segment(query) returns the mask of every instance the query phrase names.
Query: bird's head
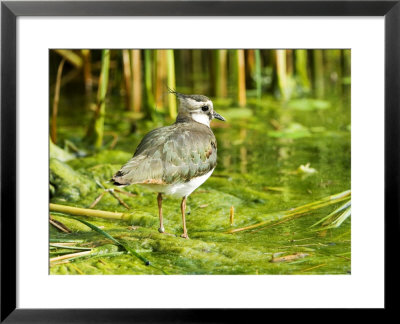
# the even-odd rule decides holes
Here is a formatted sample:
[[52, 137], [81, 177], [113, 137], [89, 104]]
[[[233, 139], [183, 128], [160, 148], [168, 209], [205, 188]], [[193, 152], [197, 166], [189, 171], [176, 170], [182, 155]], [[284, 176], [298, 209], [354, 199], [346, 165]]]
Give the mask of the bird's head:
[[207, 97], [203, 95], [187, 95], [179, 93], [173, 90], [169, 89], [169, 92], [175, 95], [179, 100], [179, 105], [177, 121], [180, 119], [190, 118], [195, 121], [203, 124], [209, 127], [210, 125], [210, 121], [215, 118], [224, 121], [226, 119], [214, 111], [213, 104], [211, 100]]

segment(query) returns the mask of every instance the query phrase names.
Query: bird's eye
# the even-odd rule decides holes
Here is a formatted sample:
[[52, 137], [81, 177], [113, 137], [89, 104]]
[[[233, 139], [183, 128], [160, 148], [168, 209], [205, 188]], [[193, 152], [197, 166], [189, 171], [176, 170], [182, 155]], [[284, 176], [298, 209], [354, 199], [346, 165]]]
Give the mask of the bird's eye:
[[201, 111], [205, 111], [203, 112], [208, 111], [209, 107], [208, 106], [204, 106], [200, 108], [203, 110]]

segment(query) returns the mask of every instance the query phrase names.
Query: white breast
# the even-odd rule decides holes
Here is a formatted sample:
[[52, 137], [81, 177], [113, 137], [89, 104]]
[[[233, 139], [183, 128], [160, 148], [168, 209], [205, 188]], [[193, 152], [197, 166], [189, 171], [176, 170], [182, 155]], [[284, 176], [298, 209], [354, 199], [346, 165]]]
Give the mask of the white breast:
[[174, 184], [162, 185], [146, 184], [142, 185], [153, 191], [163, 193], [170, 196], [177, 197], [181, 198], [185, 196], [189, 196], [192, 192], [206, 181], [210, 177], [213, 172], [215, 168], [207, 173], [201, 176], [194, 178], [187, 182]]

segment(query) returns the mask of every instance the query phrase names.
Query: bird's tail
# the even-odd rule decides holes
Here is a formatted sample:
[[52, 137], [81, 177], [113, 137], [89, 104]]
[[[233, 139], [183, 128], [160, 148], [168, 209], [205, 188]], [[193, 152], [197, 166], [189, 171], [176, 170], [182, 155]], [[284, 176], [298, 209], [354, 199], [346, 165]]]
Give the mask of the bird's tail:
[[118, 171], [110, 180], [113, 185], [120, 186], [125, 186], [128, 184], [123, 180], [123, 176], [124, 174], [120, 171]]

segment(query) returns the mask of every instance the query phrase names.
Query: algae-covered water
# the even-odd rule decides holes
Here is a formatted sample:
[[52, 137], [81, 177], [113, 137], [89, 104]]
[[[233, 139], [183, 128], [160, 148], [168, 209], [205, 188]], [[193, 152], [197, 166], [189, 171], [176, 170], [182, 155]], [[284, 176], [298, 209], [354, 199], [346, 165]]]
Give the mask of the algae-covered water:
[[[52, 218], [64, 224], [71, 232], [67, 234], [50, 225], [50, 258], [85, 251], [81, 257], [50, 262], [50, 274], [185, 274], [349, 274], [351, 269], [351, 219], [347, 219], [337, 228], [315, 231], [319, 226], [309, 227], [341, 205], [332, 205], [295, 217], [275, 221], [253, 229], [230, 234], [225, 232], [268, 220], [268, 214], [279, 211], [285, 211], [350, 189], [351, 172], [350, 121], [350, 98], [329, 100], [298, 99], [283, 103], [267, 97], [259, 101], [250, 99], [246, 108], [237, 108], [228, 101], [214, 101], [214, 109], [226, 118], [227, 122], [213, 122], [212, 127], [218, 141], [218, 165], [212, 176], [188, 198], [186, 222], [190, 239], [179, 238], [182, 230], [179, 200], [166, 197], [163, 202], [165, 234], [158, 233], [158, 214], [156, 194], [134, 185], [122, 189], [136, 196], [118, 195], [130, 207], [129, 211], [111, 194], [105, 193], [94, 209], [132, 213], [129, 221], [107, 220], [99, 218], [79, 217], [102, 229], [150, 261], [153, 266], [146, 266], [144, 262], [99, 233], [67, 215], [52, 213]], [[122, 112], [117, 98], [107, 104], [105, 148], [96, 152], [85, 149], [80, 145], [91, 112], [82, 115], [83, 100], [65, 97], [60, 102], [58, 145], [63, 148], [66, 139], [69, 154], [50, 146], [50, 190], [52, 203], [88, 208], [104, 190], [101, 186], [112, 188], [108, 180], [132, 155], [140, 140], [148, 130], [173, 122], [161, 118], [154, 122], [140, 120], [134, 123], [135, 116]], [[67, 245], [87, 249], [77, 250], [58, 247], [60, 242]], [[231, 220], [232, 205], [234, 210], [232, 225]]]

